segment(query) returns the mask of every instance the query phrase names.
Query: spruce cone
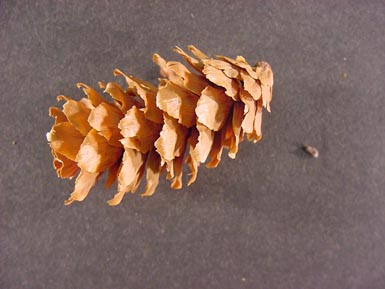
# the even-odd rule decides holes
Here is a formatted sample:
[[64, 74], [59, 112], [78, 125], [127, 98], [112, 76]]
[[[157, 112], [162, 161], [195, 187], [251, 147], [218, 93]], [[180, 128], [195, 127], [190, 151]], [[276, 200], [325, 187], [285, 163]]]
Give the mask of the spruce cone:
[[118, 181], [118, 193], [108, 202], [111, 206], [119, 204], [126, 193], [136, 191], [145, 173], [146, 187], [142, 196], [149, 196], [154, 193], [163, 170], [167, 171], [167, 179], [171, 179], [171, 188], [179, 190], [182, 186], [182, 174], [184, 161], [189, 167], [192, 173], [187, 185], [196, 181], [199, 165], [210, 159], [206, 166], [210, 168], [218, 166], [224, 148], [229, 149], [228, 156], [235, 159], [239, 144], [244, 138], [245, 133], [248, 140], [256, 142], [261, 139], [262, 106], [270, 110], [270, 102], [272, 98], [273, 74], [269, 64], [259, 61], [253, 68], [239, 55], [235, 60], [221, 55], [211, 58], [193, 46], [188, 46], [194, 58], [176, 46], [174, 50], [194, 69], [195, 73], [181, 63], [172, 61], [167, 62], [156, 53], [153, 57], [154, 62], [159, 66], [162, 77], [157, 88], [139, 79], [129, 76], [118, 70], [113, 71], [115, 75], [124, 76], [129, 89], [123, 90], [117, 83], [99, 84], [113, 99], [109, 103], [93, 89], [83, 84], [78, 84], [88, 97], [77, 101], [61, 95], [57, 100], [66, 100], [62, 111], [55, 107], [50, 107], [50, 115], [55, 117], [55, 124], [47, 135], [54, 159], [53, 163], [59, 177], [64, 178], [71, 178], [80, 170], [75, 183], [75, 189], [65, 204], [83, 200], [102, 173], [108, 169], [107, 187]]

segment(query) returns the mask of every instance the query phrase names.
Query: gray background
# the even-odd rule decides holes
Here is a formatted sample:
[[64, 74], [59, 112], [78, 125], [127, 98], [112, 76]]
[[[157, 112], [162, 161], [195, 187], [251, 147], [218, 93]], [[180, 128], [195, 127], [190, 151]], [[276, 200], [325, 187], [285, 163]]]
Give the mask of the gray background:
[[[1, 99], [0, 178], [0, 288], [298, 288], [385, 288], [385, 16], [385, 1], [162, 1], [2, 1], [0, 5], [0, 95]], [[263, 122], [264, 139], [258, 144], [242, 143], [236, 161], [225, 156], [216, 170], [201, 169], [196, 183], [180, 191], [169, 190], [168, 182], [163, 181], [152, 199], [129, 194], [120, 206], [113, 208], [104, 203], [114, 195], [114, 189], [105, 190], [101, 184], [95, 187], [85, 202], [63, 207], [63, 201], [73, 189], [73, 181], [57, 179], [45, 135], [54, 121], [48, 117], [48, 107], [56, 104], [56, 95], [63, 94], [78, 98], [83, 94], [74, 86], [77, 81], [96, 86], [98, 80], [113, 81], [112, 69], [118, 68], [156, 84], [159, 70], [151, 61], [152, 53], [157, 52], [168, 59], [179, 60], [171, 51], [174, 45], [184, 46], [194, 44], [209, 54], [244, 55], [252, 64], [259, 60], [269, 61], [276, 76], [271, 114], [265, 113]], [[301, 151], [300, 145], [309, 142], [320, 149], [320, 159], [313, 159]]]

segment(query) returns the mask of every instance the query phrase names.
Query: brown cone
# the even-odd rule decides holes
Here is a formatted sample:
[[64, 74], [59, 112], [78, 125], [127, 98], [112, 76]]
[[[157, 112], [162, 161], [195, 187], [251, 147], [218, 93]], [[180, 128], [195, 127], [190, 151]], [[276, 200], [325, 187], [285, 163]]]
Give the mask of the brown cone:
[[188, 186], [196, 180], [199, 165], [209, 160], [206, 166], [211, 168], [218, 166], [224, 148], [228, 149], [228, 157], [235, 158], [239, 144], [246, 136], [248, 140], [256, 142], [261, 139], [262, 106], [270, 110], [270, 102], [272, 98], [273, 74], [269, 64], [260, 61], [252, 68], [241, 55], [234, 59], [222, 56], [211, 58], [193, 46], [189, 46], [192, 57], [178, 47], [174, 49], [195, 71], [179, 62], [165, 60], [156, 53], [153, 57], [154, 62], [159, 66], [162, 77], [157, 88], [142, 80], [129, 76], [118, 70], [113, 71], [115, 75], [124, 76], [129, 89], [123, 90], [117, 83], [100, 84], [113, 98], [113, 102], [108, 102], [94, 90], [84, 84], [80, 84], [88, 97], [78, 101], [62, 96], [57, 99], [66, 101], [62, 111], [54, 107], [50, 107], [50, 115], [55, 117], [55, 123], [47, 137], [54, 157], [54, 166], [59, 177], [71, 178], [80, 170], [75, 185], [75, 189], [66, 203], [83, 200], [98, 178], [104, 171], [109, 170], [106, 186], [118, 181], [118, 193], [108, 202], [111, 206], [119, 204], [126, 192], [136, 192], [142, 178], [146, 178], [146, 188], [142, 196], [151, 196], [155, 191], [161, 174], [166, 170], [173, 189], [182, 188], [182, 174], [184, 162], [189, 166], [191, 173]]

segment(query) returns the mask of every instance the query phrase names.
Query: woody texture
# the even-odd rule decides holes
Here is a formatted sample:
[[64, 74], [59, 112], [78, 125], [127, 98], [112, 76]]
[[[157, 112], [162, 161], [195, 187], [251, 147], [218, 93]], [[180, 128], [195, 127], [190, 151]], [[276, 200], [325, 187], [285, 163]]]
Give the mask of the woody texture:
[[270, 103], [272, 99], [273, 75], [270, 65], [265, 62], [258, 62], [252, 67], [241, 55], [234, 59], [218, 55], [213, 58], [192, 46], [188, 46], [189, 54], [178, 47], [173, 49], [188, 65], [175, 61], [167, 61], [157, 54], [153, 54], [153, 60], [159, 67], [161, 76], [157, 87], [142, 80], [126, 74], [119, 70], [114, 71], [115, 76], [123, 77], [127, 85], [126, 89], [114, 82], [105, 83], [99, 82], [99, 87], [105, 96], [82, 82], [77, 85], [84, 91], [85, 97], [79, 100], [61, 95], [57, 99], [64, 102], [62, 109], [51, 107], [48, 114], [55, 119], [54, 124], [47, 137], [53, 157], [53, 165], [59, 178], [76, 178], [74, 190], [64, 204], [70, 204], [76, 201], [83, 201], [102, 174], [107, 173], [106, 188], [117, 182], [117, 193], [108, 201], [109, 205], [118, 205], [126, 193], [135, 193], [144, 178], [145, 188], [141, 196], [150, 196], [154, 193], [163, 174], [170, 181], [172, 189], [182, 189], [182, 169], [186, 164], [190, 170], [188, 186], [196, 180], [200, 164], [205, 163], [207, 168], [216, 168], [220, 162], [223, 150], [226, 148], [229, 158], [235, 158], [240, 144], [244, 139], [257, 143], [262, 137], [262, 111], [265, 107], [270, 113]]

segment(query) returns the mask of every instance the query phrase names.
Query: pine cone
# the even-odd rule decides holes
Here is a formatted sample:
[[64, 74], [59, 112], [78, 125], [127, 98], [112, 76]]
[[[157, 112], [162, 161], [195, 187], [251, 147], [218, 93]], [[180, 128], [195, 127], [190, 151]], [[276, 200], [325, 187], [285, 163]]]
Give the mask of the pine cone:
[[154, 62], [159, 65], [162, 77], [159, 81], [158, 89], [151, 85], [115, 69], [114, 74], [124, 76], [129, 88], [125, 91], [116, 83], [100, 84], [111, 96], [114, 102], [107, 102], [94, 90], [83, 84], [79, 84], [88, 97], [78, 101], [62, 96], [57, 99], [66, 101], [62, 111], [54, 107], [50, 107], [50, 115], [55, 117], [55, 124], [47, 136], [54, 158], [54, 166], [59, 177], [72, 178], [81, 169], [75, 184], [75, 189], [66, 203], [83, 200], [102, 173], [108, 169], [107, 187], [118, 180], [118, 193], [108, 202], [111, 206], [119, 204], [126, 193], [136, 191], [145, 172], [146, 178], [146, 188], [142, 196], [149, 196], [153, 194], [159, 182], [159, 178], [163, 171], [167, 171], [167, 179], [171, 179], [171, 188], [178, 189], [182, 188], [182, 174], [184, 161], [190, 167], [191, 175], [188, 186], [196, 180], [199, 165], [210, 158], [206, 166], [210, 168], [218, 166], [224, 148], [229, 148], [228, 157], [235, 158], [239, 144], [244, 138], [245, 133], [248, 140], [256, 142], [261, 139], [262, 106], [270, 110], [270, 103], [272, 96], [273, 74], [269, 64], [260, 61], [252, 68], [241, 55], [234, 59], [222, 56], [211, 58], [193, 46], [187, 47], [195, 57], [190, 56], [177, 46], [174, 50], [198, 73], [194, 73], [181, 63], [172, 61], [167, 62], [156, 53], [153, 58]]

